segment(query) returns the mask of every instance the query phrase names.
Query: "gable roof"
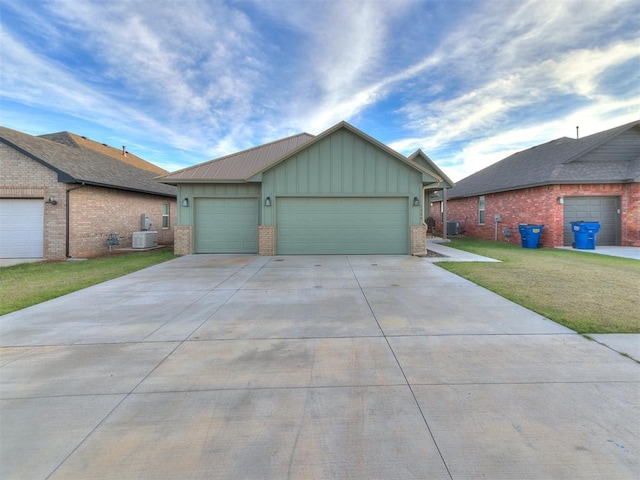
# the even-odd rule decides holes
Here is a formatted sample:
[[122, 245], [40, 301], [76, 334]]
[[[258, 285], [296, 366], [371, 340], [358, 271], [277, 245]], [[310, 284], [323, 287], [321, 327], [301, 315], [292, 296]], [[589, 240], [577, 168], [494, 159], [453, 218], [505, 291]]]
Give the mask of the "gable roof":
[[346, 129], [383, 150], [400, 161], [424, 174], [429, 182], [440, 181], [442, 176], [438, 175], [418, 162], [412, 161], [346, 122], [342, 121], [316, 136], [304, 133], [269, 143], [177, 171], [159, 178], [159, 181], [171, 184], [184, 183], [219, 182], [237, 182], [260, 181], [260, 174], [284, 161], [341, 129]]
[[[640, 121], [635, 121], [630, 123], [578, 139], [563, 137], [516, 153], [457, 182], [456, 186], [447, 192], [448, 199], [473, 196], [544, 185], [557, 184], [584, 183], [588, 184], [601, 183], [624, 183], [640, 181]], [[624, 153], [605, 158], [595, 155], [595, 150], [625, 133], [632, 135], [632, 143]]]
[[438, 183], [437, 187], [451, 188], [456, 185], [421, 149], [419, 149], [408, 157], [409, 160], [418, 164], [426, 164], [427, 168], [434, 171], [430, 174], [437, 179]]
[[176, 196], [176, 187], [159, 183], [155, 178], [156, 173], [138, 168], [134, 166], [88, 148], [80, 146], [73, 147], [54, 141], [20, 132], [4, 127], [0, 127], [0, 142], [16, 150], [57, 173], [59, 181], [65, 183], [78, 183], [166, 196]]
[[175, 183], [213, 181], [245, 181], [256, 173], [270, 166], [289, 152], [313, 139], [313, 135], [302, 133], [226, 156], [173, 172], [160, 178], [161, 182], [170, 183], [178, 181]]
[[40, 135], [39, 137], [54, 141], [73, 147], [87, 148], [129, 164], [137, 168], [153, 172], [157, 175], [162, 175], [170, 172], [141, 158], [127, 151], [123, 145], [123, 149], [118, 149], [73, 133], [64, 131], [62, 132]]

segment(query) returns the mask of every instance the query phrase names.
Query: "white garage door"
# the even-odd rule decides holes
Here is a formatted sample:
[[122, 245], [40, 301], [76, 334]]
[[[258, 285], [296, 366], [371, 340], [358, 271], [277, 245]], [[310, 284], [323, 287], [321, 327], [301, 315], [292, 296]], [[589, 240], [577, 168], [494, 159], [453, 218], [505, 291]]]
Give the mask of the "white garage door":
[[43, 251], [44, 201], [40, 199], [0, 199], [0, 258], [43, 258]]

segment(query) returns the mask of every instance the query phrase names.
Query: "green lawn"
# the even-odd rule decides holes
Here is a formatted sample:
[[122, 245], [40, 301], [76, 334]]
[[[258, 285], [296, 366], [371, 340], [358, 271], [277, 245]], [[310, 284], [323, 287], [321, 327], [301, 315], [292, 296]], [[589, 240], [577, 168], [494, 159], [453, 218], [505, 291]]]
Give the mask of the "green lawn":
[[527, 249], [514, 245], [474, 239], [453, 239], [449, 246], [499, 260], [503, 263], [468, 263], [442, 262], [437, 265], [472, 281], [546, 317], [581, 333], [640, 333], [640, 262], [636, 260], [550, 248], [536, 249]]
[[5, 267], [0, 267], [0, 315], [21, 309], [93, 285], [160, 263], [176, 258], [171, 248], [143, 252], [117, 253], [109, 256], [81, 261], [27, 263]]

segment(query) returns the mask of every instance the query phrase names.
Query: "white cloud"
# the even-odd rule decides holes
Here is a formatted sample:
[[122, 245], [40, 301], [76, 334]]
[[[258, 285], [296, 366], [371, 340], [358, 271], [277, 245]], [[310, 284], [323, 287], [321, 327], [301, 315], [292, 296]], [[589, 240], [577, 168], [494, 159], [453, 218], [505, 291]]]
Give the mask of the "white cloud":
[[[600, 24], [623, 12], [632, 3], [623, 1], [597, 5], [585, 12], [584, 4], [575, 2], [528, 2], [518, 7], [516, 11], [497, 17], [491, 9], [501, 10], [505, 3], [498, 2], [467, 22], [464, 29], [454, 33], [443, 42], [442, 50], [450, 53], [433, 67], [444, 75], [440, 82], [462, 82], [465, 86], [459, 95], [439, 95], [414, 98], [398, 111], [406, 117], [409, 136], [390, 145], [405, 154], [422, 147], [427, 153], [455, 151], [446, 158], [433, 158], [452, 167], [446, 171], [455, 180], [474, 172], [518, 150], [562, 136], [556, 133], [567, 123], [572, 125], [582, 117], [598, 131], [632, 120], [638, 111], [638, 91], [631, 103], [609, 95], [600, 83], [604, 73], [638, 57], [637, 38], [613, 39], [588, 48], [592, 36], [597, 33]], [[467, 145], [462, 149], [450, 147], [455, 144]], [[497, 25], [500, 18], [503, 28], [489, 28]], [[472, 39], [464, 43], [465, 35]], [[615, 124], [607, 124], [614, 117]]]
[[151, 130], [157, 135], [172, 139], [177, 143], [189, 144], [191, 140], [167, 128], [135, 107], [116, 102], [110, 97], [76, 79], [73, 73], [58, 63], [47, 59], [26, 48], [3, 30], [0, 33], [0, 42], [3, 46], [3, 67], [0, 73], [0, 96], [34, 107], [65, 114], [92, 122], [98, 118], [101, 124], [115, 130], [123, 130], [139, 128]]
[[[432, 158], [453, 181], [457, 181], [519, 151], [562, 137], [576, 138], [576, 126], [580, 126], [579, 133], [580, 137], [586, 136], [637, 120], [640, 103], [630, 104], [625, 101], [612, 101], [605, 104], [592, 104], [577, 110], [566, 116], [543, 122], [522, 126], [516, 124], [506, 125], [488, 135], [469, 139], [462, 148], [445, 160], [436, 155], [440, 148], [434, 143]], [[390, 144], [390, 146], [398, 151], [407, 153], [412, 151], [425, 139], [415, 138]]]
[[[147, 140], [202, 154], [204, 160], [305, 130], [315, 134], [343, 119], [352, 121], [378, 115], [380, 104], [386, 109], [379, 123], [402, 126], [392, 146], [406, 154], [418, 148], [447, 155], [433, 160], [466, 172], [469, 157], [476, 166], [520, 144], [514, 135], [526, 135], [525, 142], [547, 133], [577, 115], [624, 118], [632, 111], [601, 86], [604, 76], [616, 67], [635, 58], [637, 39], [623, 27], [639, 17], [632, 0], [588, 3], [570, 0], [455, 2], [447, 5], [409, 0], [322, 2], [216, 2], [189, 0], [177, 8], [174, 0], [143, 2], [133, 0], [71, 1], [14, 4], [11, 11], [35, 27], [30, 37], [3, 33], [2, 97], [48, 111], [56, 111], [106, 126], [115, 131], [136, 132], [140, 144]], [[446, 10], [448, 31], [437, 29], [439, 16]], [[578, 98], [577, 107], [562, 103], [562, 97]], [[396, 108], [387, 103], [391, 97], [402, 102]], [[531, 134], [532, 124], [543, 126]], [[611, 37], [611, 31], [628, 33]], [[543, 113], [556, 105], [559, 111]]]
[[408, 0], [383, 2], [358, 1], [340, 2], [259, 2], [258, 7], [281, 22], [285, 22], [287, 27], [297, 32], [302, 43], [295, 49], [298, 55], [293, 61], [297, 77], [286, 79], [290, 89], [275, 93], [282, 101], [283, 126], [296, 125], [304, 130], [318, 133], [341, 120], [352, 118], [380, 99], [379, 92], [382, 86], [380, 76], [385, 59], [393, 53], [386, 50], [390, 34], [389, 26], [393, 19], [402, 15], [411, 4]]

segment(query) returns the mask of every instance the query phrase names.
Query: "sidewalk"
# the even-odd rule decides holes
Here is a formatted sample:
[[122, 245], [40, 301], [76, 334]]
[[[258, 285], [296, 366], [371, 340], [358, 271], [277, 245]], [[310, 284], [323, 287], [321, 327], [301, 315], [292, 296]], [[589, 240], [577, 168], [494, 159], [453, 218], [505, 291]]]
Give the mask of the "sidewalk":
[[555, 247], [564, 250], [570, 250], [578, 252], [596, 254], [614, 256], [631, 259], [640, 260], [640, 247], [605, 246], [598, 246], [594, 249], [576, 249], [569, 246], [563, 247]]
[[501, 262], [498, 260], [489, 258], [446, 246], [449, 241], [441, 238], [427, 238], [427, 250], [443, 256], [441, 257], [428, 257], [424, 260], [434, 263], [445, 261], [450, 262]]

